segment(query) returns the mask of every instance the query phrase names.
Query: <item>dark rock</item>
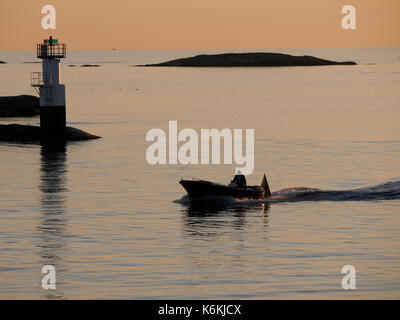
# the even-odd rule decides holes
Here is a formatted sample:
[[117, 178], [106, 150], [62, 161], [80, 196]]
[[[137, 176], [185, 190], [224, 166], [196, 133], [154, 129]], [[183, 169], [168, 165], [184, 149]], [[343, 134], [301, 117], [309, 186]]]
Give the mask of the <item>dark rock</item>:
[[[101, 67], [101, 65], [95, 64], [84, 64], [82, 65], [78, 66], [80, 67]], [[68, 65], [68, 67], [79, 67], [76, 65], [70, 64], [72, 65]]]
[[2, 61], [0, 61], [0, 64], [6, 64], [6, 62]]
[[228, 54], [198, 55], [193, 57], [183, 58], [155, 64], [139, 65], [142, 66], [152, 66], [195, 67], [267, 67], [290, 66], [311, 66], [334, 65], [356, 65], [356, 63], [351, 61], [339, 62], [322, 59], [311, 56], [295, 56], [286, 54], [272, 53], [226, 53]]
[[23, 142], [44, 141], [48, 141], [52, 140], [57, 141], [71, 141], [88, 140], [102, 138], [100, 137], [72, 127], [66, 127], [64, 136], [50, 137], [46, 137], [42, 135], [41, 129], [39, 126], [12, 124], [7, 125], [0, 125], [0, 141], [19, 141]]
[[84, 140], [98, 139], [102, 137], [95, 135], [91, 134], [79, 129], [72, 127], [66, 127], [66, 134], [65, 136], [67, 141], [71, 141]]
[[0, 97], [0, 117], [28, 117], [35, 116], [40, 114], [39, 99], [38, 97], [30, 95], [21, 95], [17, 96], [12, 96]]
[[0, 125], [0, 141], [40, 141], [41, 137], [41, 131], [39, 126], [24, 125], [14, 124], [10, 124], [8, 125]]

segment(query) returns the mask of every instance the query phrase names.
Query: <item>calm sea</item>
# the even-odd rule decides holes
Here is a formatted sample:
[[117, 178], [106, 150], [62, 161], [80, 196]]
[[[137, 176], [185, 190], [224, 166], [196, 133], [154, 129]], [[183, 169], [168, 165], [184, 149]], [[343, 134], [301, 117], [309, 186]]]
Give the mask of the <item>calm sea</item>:
[[[103, 298], [144, 299], [174, 298], [215, 299], [313, 299], [400, 298], [400, 48], [374, 49], [319, 49], [273, 50], [277, 52], [314, 55], [326, 59], [357, 61], [359, 66], [252, 68], [148, 68], [131, 66], [216, 51], [101, 51], [69, 52], [62, 66], [62, 81], [66, 84], [67, 104], [67, 120], [70, 125], [104, 137], [99, 140], [69, 143], [58, 150], [48, 150], [39, 144], [0, 143], [0, 299]], [[193, 177], [227, 184], [233, 176], [235, 165], [148, 165], [145, 156], [149, 142], [144, 141], [148, 129], [159, 128], [168, 131], [168, 120], [178, 120], [178, 129], [250, 128], [255, 130], [255, 171], [247, 178], [248, 184], [260, 184], [263, 173], [267, 174], [274, 200], [270, 203], [255, 201], [228, 201], [206, 205], [190, 203], [178, 180]], [[0, 52], [0, 59], [9, 63], [0, 65], [0, 96], [36, 93], [30, 86], [30, 72], [41, 71], [41, 64], [25, 63], [38, 61], [32, 52]], [[56, 268], [57, 290], [44, 290], [41, 286], [43, 265], [52, 265]], [[356, 268], [356, 290], [343, 290], [341, 270], [347, 264]], [[38, 124], [39, 117], [32, 118], [0, 119], [0, 123], [19, 123]], [[89, 63], [101, 65], [93, 68], [67, 67]]]

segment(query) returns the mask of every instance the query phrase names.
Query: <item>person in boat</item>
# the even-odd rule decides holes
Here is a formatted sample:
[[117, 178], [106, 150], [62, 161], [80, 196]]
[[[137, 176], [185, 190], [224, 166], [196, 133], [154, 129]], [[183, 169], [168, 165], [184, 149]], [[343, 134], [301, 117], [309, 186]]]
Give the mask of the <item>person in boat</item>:
[[247, 184], [245, 176], [240, 172], [242, 171], [239, 170], [231, 182], [231, 183], [235, 183], [239, 188], [243, 188], [246, 189]]

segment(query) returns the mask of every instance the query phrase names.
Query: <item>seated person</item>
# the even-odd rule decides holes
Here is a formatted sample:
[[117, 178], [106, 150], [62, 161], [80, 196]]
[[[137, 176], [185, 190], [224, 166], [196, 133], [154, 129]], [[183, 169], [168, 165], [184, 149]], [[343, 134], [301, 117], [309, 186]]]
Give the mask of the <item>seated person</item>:
[[239, 170], [231, 182], [236, 184], [239, 188], [243, 188], [245, 189], [247, 184], [245, 176], [242, 174], [240, 170]]

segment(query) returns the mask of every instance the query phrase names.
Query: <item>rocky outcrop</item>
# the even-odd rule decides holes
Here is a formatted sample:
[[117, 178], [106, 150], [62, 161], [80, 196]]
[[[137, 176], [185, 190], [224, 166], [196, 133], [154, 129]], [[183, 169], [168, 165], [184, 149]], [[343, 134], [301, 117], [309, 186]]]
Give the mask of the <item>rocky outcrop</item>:
[[18, 141], [23, 142], [46, 141], [50, 140], [61, 141], [69, 141], [88, 140], [102, 138], [100, 137], [72, 127], [66, 127], [65, 131], [65, 135], [56, 137], [43, 137], [41, 129], [39, 126], [12, 124], [7, 125], [0, 125], [0, 141]]
[[[82, 65], [78, 66], [80, 67], [101, 67], [101, 65], [95, 64], [84, 64]], [[76, 65], [70, 64], [72, 65], [68, 65], [68, 67], [79, 67]]]
[[292, 66], [312, 66], [335, 65], [356, 65], [356, 63], [351, 61], [339, 62], [322, 59], [311, 56], [295, 56], [286, 54], [274, 53], [226, 53], [228, 54], [198, 55], [193, 57], [183, 58], [155, 64], [139, 65], [142, 66], [161, 66], [184, 67], [269, 67]]
[[10, 96], [0, 97], [0, 117], [28, 117], [35, 116], [40, 114], [39, 99], [38, 97], [30, 95], [21, 95], [17, 96]]

